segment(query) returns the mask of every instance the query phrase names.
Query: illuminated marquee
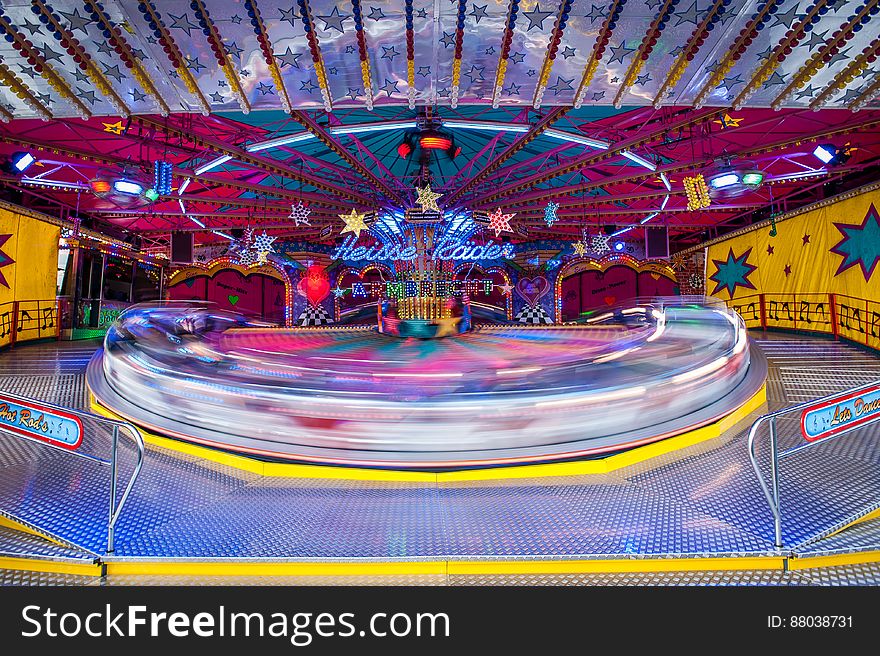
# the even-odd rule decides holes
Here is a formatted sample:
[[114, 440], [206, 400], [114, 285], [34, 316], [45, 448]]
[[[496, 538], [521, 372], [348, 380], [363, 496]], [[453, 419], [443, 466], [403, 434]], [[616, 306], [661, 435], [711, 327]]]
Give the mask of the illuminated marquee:
[[391, 299], [413, 298], [417, 297], [428, 298], [446, 298], [463, 295], [491, 294], [494, 288], [494, 282], [490, 279], [471, 279], [467, 280], [432, 281], [428, 280], [408, 280], [381, 282], [354, 282], [351, 289], [353, 298], [380, 297]]
[[[455, 240], [441, 240], [432, 251], [429, 258], [444, 261], [467, 261], [505, 259], [514, 258], [513, 244], [490, 241], [483, 245], [479, 245], [471, 241], [463, 242]], [[358, 238], [351, 235], [338, 247], [331, 257], [335, 260], [354, 261], [370, 260], [413, 261], [418, 257], [416, 247], [391, 244], [376, 246], [355, 246]]]

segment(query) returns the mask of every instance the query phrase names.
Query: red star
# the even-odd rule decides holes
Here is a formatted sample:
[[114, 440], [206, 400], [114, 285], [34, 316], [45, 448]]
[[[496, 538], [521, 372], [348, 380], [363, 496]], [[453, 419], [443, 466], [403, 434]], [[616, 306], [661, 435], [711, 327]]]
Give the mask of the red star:
[[809, 234], [806, 234], [802, 237], [803, 245], [810, 243], [810, 236]]
[[773, 255], [774, 253], [774, 246], [770, 245], [768, 245], [767, 250], [767, 254], [769, 255]]
[[784, 272], [787, 278], [792, 272], [792, 270], [790, 265], [788, 263], [784, 268]]
[[499, 237], [502, 231], [513, 232], [509, 222], [516, 214], [502, 214], [500, 207], [493, 213], [489, 214], [489, 227], [495, 231], [495, 236]]

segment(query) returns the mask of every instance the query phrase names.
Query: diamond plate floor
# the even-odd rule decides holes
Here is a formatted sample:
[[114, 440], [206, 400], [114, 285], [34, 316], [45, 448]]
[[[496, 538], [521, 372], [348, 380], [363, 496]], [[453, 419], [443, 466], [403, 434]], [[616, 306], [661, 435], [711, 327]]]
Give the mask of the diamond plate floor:
[[[139, 557], [317, 559], [538, 559], [738, 556], [773, 553], [771, 515], [750, 466], [745, 445], [748, 420], [720, 438], [605, 475], [457, 484], [389, 483], [263, 477], [156, 448], [148, 450], [144, 471], [118, 526], [116, 557]], [[866, 429], [784, 460], [782, 475], [785, 545], [807, 549], [868, 550], [872, 540], [867, 521], [859, 538], [853, 530], [820, 539], [838, 525], [875, 507], [880, 500], [880, 447], [877, 430]], [[104, 549], [108, 478], [97, 466], [0, 433], [0, 511], [29, 522], [84, 549], [101, 553]], [[771, 361], [768, 388], [770, 407], [782, 407], [870, 380], [880, 380], [880, 357], [852, 346], [827, 340], [772, 334], [757, 340]], [[84, 369], [95, 344], [61, 343], [17, 347], [0, 355], [0, 388], [84, 407]], [[545, 577], [550, 581], [589, 584], [713, 584], [720, 576], [730, 584], [842, 584], [851, 580], [880, 582], [880, 572], [868, 566], [848, 566], [814, 580], [804, 572], [770, 572], [583, 575]], [[427, 577], [424, 583], [542, 584], [541, 577], [510, 576], [490, 580], [485, 577]], [[106, 457], [107, 440], [96, 435], [89, 448]], [[123, 477], [132, 468], [133, 451], [122, 449]], [[181, 577], [125, 577], [145, 583], [176, 581]]]

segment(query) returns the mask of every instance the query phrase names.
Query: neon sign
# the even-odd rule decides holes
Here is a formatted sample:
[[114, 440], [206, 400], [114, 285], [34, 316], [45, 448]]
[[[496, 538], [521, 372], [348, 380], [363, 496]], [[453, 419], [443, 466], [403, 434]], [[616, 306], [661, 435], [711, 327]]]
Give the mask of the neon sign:
[[[429, 258], [444, 261], [461, 261], [492, 260], [501, 258], [510, 259], [514, 257], [514, 249], [512, 244], [506, 243], [501, 244], [491, 241], [481, 246], [471, 241], [441, 240], [430, 254]], [[358, 238], [351, 234], [333, 253], [332, 258], [348, 261], [377, 260], [414, 261], [418, 255], [416, 246], [403, 246], [396, 244], [389, 244], [378, 246], [355, 246]]]
[[392, 299], [423, 297], [447, 298], [464, 294], [475, 295], [480, 293], [490, 295], [495, 287], [492, 279], [467, 279], [465, 280], [407, 280], [380, 282], [354, 282], [351, 287], [352, 297], [359, 298], [364, 298], [368, 296]]

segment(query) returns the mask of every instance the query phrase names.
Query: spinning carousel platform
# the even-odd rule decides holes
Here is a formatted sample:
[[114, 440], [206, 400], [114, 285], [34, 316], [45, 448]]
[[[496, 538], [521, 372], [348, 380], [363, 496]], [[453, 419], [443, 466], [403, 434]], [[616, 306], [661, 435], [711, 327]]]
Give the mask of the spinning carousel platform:
[[[6, 583], [220, 583], [593, 584], [880, 584], [880, 447], [876, 431], [866, 430], [813, 448], [785, 461], [780, 484], [785, 513], [782, 550], [774, 547], [772, 518], [750, 465], [745, 442], [748, 425], [763, 409], [755, 409], [711, 438], [592, 472], [569, 469], [522, 470], [517, 477], [494, 480], [461, 480], [430, 472], [406, 472], [413, 480], [365, 480], [356, 475], [340, 478], [338, 469], [264, 463], [254, 471], [203, 452], [174, 450], [159, 442], [148, 445], [144, 468], [117, 526], [115, 552], [106, 554], [107, 471], [59, 452], [0, 433], [0, 580]], [[771, 411], [880, 378], [880, 358], [854, 347], [824, 340], [772, 335], [757, 342], [768, 360], [767, 401]], [[19, 347], [0, 356], [0, 387], [6, 391], [81, 408], [89, 406], [84, 369], [99, 344], [63, 343]], [[134, 465], [133, 450], [123, 447], [120, 479], [125, 479]], [[109, 440], [97, 435], [91, 448], [108, 447]], [[575, 462], [540, 467], [574, 467]]]

